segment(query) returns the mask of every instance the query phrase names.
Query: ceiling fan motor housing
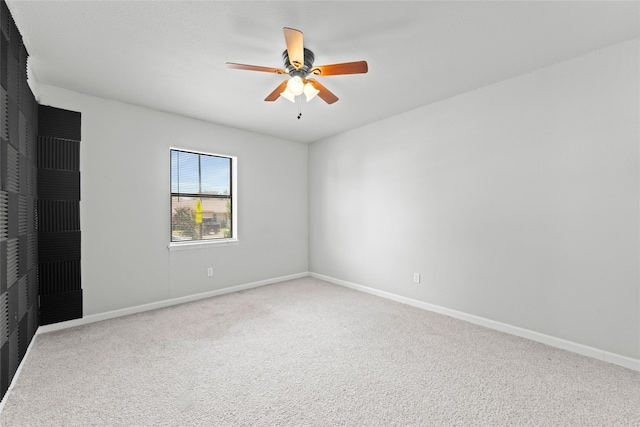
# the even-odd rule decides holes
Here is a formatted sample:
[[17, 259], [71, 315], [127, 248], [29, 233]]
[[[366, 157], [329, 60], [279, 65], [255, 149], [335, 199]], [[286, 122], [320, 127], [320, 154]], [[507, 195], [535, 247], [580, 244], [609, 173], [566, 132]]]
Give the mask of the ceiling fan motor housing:
[[284, 67], [291, 77], [297, 76], [303, 78], [307, 76], [312, 68], [314, 60], [315, 59], [314, 54], [311, 50], [304, 48], [304, 65], [300, 69], [296, 69], [291, 63], [289, 59], [288, 51], [286, 49], [283, 53], [282, 56], [284, 63]]

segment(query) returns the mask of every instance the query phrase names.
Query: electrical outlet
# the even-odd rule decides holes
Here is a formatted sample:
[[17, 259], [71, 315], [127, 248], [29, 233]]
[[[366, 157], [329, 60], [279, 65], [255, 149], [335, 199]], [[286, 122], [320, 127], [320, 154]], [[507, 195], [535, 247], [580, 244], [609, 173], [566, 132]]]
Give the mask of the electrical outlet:
[[416, 283], [420, 283], [420, 273], [414, 273], [413, 276], [413, 282]]
[[213, 276], [213, 268], [208, 268], [207, 271], [207, 276], [209, 276], [209, 277]]

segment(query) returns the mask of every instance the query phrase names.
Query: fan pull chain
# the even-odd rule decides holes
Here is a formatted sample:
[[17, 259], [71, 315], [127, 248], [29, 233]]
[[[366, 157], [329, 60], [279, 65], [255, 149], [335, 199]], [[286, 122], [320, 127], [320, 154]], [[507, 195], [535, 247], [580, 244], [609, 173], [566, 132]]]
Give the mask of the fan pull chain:
[[301, 109], [301, 105], [302, 103], [298, 100], [300, 99], [296, 99], [296, 103], [298, 108], [298, 113], [297, 117], [298, 121], [300, 119], [302, 115]]

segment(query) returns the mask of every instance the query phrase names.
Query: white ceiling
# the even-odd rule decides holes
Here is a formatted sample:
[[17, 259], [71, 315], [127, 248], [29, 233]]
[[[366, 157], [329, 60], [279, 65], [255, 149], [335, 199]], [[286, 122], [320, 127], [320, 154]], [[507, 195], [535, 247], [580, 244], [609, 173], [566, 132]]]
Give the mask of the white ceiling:
[[[478, 2], [371, 2], [167, 1], [163, 2], [137, 1], [6, 1], [29, 50], [31, 72], [38, 85], [45, 84], [297, 141], [312, 142], [387, 117], [541, 68], [600, 48], [639, 36], [639, 2]], [[369, 74], [317, 77], [321, 82], [341, 99], [331, 106], [317, 98], [302, 106], [303, 117], [297, 121], [297, 106], [282, 98], [272, 103], [262, 101], [285, 77], [274, 74], [227, 69], [225, 61], [282, 68], [281, 55], [285, 47], [282, 29], [285, 25], [303, 31], [306, 47], [315, 53], [315, 65], [365, 60], [369, 63]]]

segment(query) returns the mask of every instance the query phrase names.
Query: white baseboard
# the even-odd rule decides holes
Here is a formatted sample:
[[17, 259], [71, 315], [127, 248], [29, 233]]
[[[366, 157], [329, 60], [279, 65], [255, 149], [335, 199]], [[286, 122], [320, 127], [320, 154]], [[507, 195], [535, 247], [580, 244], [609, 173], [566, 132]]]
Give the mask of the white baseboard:
[[492, 329], [528, 339], [558, 348], [628, 368], [640, 372], [640, 359], [636, 359], [559, 338], [500, 322], [413, 299], [335, 278], [311, 272], [310, 276], [318, 279], [402, 303], [462, 320]]
[[201, 293], [92, 315], [77, 319], [39, 327], [30, 343], [6, 393], [0, 403], [0, 414], [4, 408], [6, 401], [39, 334], [55, 331], [147, 311], [199, 300], [216, 296], [258, 287], [309, 276], [332, 283], [426, 310], [438, 313], [503, 332], [600, 360], [640, 372], [640, 360], [617, 354], [522, 328], [417, 300], [331, 277], [311, 272], [304, 272]]
[[36, 335], [83, 325], [119, 317], [176, 305], [208, 298], [221, 295], [258, 287], [308, 276], [308, 272], [300, 273], [263, 280], [259, 281], [210, 291], [141, 305], [85, 316], [81, 318], [48, 325], [40, 326], [36, 332]]
[[285, 281], [309, 276], [332, 283], [392, 300], [426, 310], [442, 314], [496, 330], [525, 338], [548, 345], [621, 366], [640, 372], [640, 360], [599, 349], [493, 320], [417, 300], [331, 277], [311, 272], [304, 272], [206, 292], [142, 305], [86, 316], [82, 318], [39, 327], [35, 335], [128, 315], [198, 300]]

